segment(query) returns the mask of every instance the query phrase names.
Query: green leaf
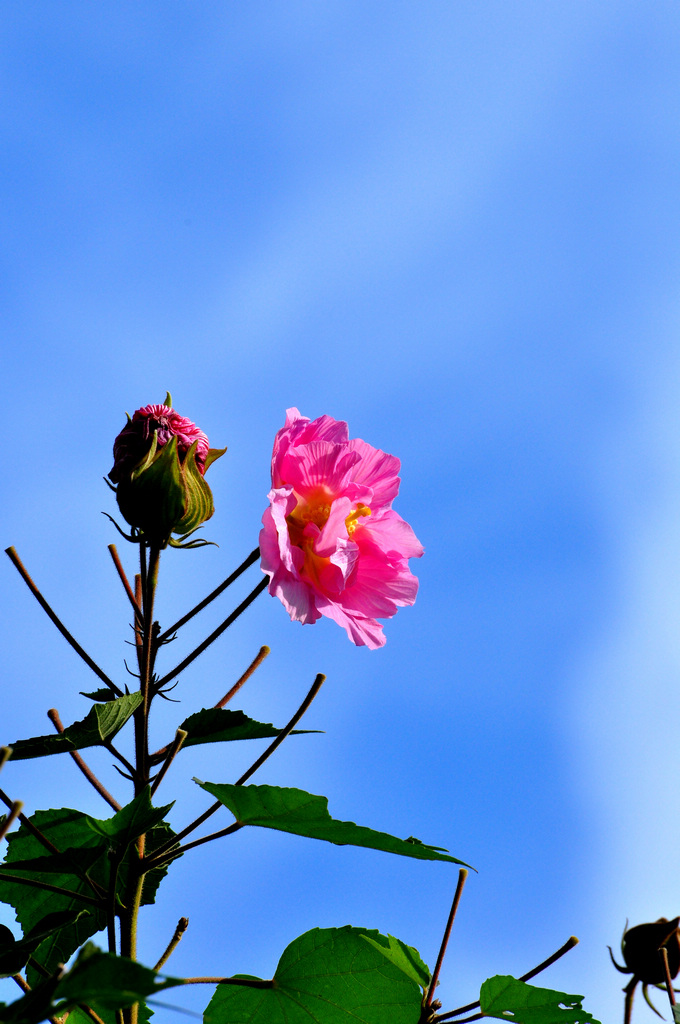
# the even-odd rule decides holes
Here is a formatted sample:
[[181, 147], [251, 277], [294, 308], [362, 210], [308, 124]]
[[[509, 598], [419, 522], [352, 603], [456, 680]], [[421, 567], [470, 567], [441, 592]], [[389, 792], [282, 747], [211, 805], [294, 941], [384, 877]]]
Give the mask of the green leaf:
[[[189, 734], [183, 744], [183, 747], [207, 743], [277, 737], [281, 731], [272, 725], [255, 721], [242, 712], [216, 708], [201, 710], [192, 715], [179, 726]], [[314, 732], [317, 730], [294, 730], [294, 733]]]
[[129, 1006], [149, 996], [168, 988], [183, 984], [183, 980], [166, 977], [163, 981], [156, 972], [136, 962], [101, 951], [89, 942], [82, 950], [70, 971], [60, 980], [54, 995], [55, 1004], [54, 1013], [59, 1014], [75, 1004], [84, 1003], [99, 1013]]
[[143, 699], [141, 693], [136, 692], [103, 704], [98, 704], [91, 708], [85, 719], [68, 726], [63, 733], [37, 737], [26, 740], [20, 740], [11, 745], [13, 752], [12, 757], [14, 761], [45, 756], [104, 744], [105, 740], [111, 739], [124, 726]]
[[[374, 931], [347, 926], [339, 929], [314, 929], [294, 940], [283, 953], [269, 988], [256, 988], [233, 984], [220, 984], [205, 1011], [204, 1024], [311, 1024], [417, 1024], [421, 1008], [421, 990], [409, 972], [405, 972], [386, 955], [391, 939]], [[239, 975], [237, 979], [247, 980], [249, 976]]]
[[174, 806], [174, 802], [162, 807], [154, 808], [151, 803], [149, 785], [128, 804], [122, 808], [111, 818], [106, 820], [88, 819], [90, 826], [96, 833], [109, 840], [117, 846], [126, 848], [137, 838], [150, 830], [162, 821], [168, 811]]
[[[377, 949], [392, 963], [415, 982], [423, 991], [427, 990], [431, 979], [429, 969], [420, 957], [419, 953], [412, 947], [408, 946], [393, 936], [381, 936], [380, 942], [368, 935], [364, 935], [364, 939]], [[387, 948], [383, 943], [387, 939]]]
[[0, 1024], [41, 1024], [50, 1014], [50, 1005], [52, 995], [57, 983], [55, 977], [44, 981], [32, 990], [10, 1005], [0, 1004]]
[[599, 1024], [591, 1014], [583, 1010], [581, 1006], [583, 996], [573, 995], [529, 985], [510, 976], [496, 976], [489, 979], [482, 984], [480, 992], [481, 1011], [487, 1016], [499, 1018], [505, 1020], [511, 1019], [514, 1024]]
[[673, 1021], [677, 1024], [680, 1022], [680, 1004], [677, 1004], [672, 1007], [673, 1017]]
[[338, 845], [350, 845], [380, 850], [418, 859], [447, 861], [462, 864], [460, 860], [423, 844], [416, 844], [348, 822], [332, 819], [328, 812], [327, 799], [298, 789], [266, 786], [239, 786], [227, 784], [202, 783], [196, 780], [200, 786], [227, 806], [240, 824], [264, 827], [325, 841]]
[[[107, 821], [102, 821], [68, 808], [36, 812], [30, 820], [61, 852], [52, 854], [24, 825], [8, 836], [7, 860], [0, 866], [0, 900], [14, 907], [25, 937], [49, 914], [72, 912], [73, 920], [41, 942], [33, 954], [34, 958], [49, 971], [65, 961], [90, 937], [106, 926], [104, 910], [83, 901], [78, 897], [95, 898], [95, 890], [88, 880], [104, 888], [108, 887], [112, 866], [110, 852], [114, 849], [123, 854], [117, 874], [117, 892], [122, 898], [132, 863], [139, 858], [134, 841], [143, 831], [147, 831], [146, 852], [151, 853], [175, 834], [166, 822], [155, 823], [169, 808], [152, 808], [147, 790]], [[170, 866], [166, 864], [145, 875], [141, 904], [146, 905], [153, 903], [160, 882]], [[11, 875], [47, 881], [73, 894], [55, 893], [26, 885], [7, 877]], [[41, 978], [29, 965], [28, 982], [33, 985]]]
[[[90, 898], [95, 896], [87, 876], [105, 885], [108, 879], [109, 864], [107, 856], [108, 843], [94, 833], [89, 824], [88, 816], [79, 811], [64, 808], [37, 812], [29, 820], [62, 852], [58, 855], [51, 853], [24, 825], [9, 835], [6, 859], [0, 867], [2, 874], [19, 874], [23, 877], [39, 877], [44, 873], [50, 883], [72, 892], [72, 897], [32, 887], [0, 877], [0, 900], [13, 906], [24, 935], [29, 934], [48, 914], [83, 911], [87, 906], [77, 897], [82, 894]], [[61, 962], [66, 962], [81, 944], [105, 926], [104, 912], [88, 905], [86, 912], [42, 942], [33, 954], [34, 958], [50, 972]], [[40, 976], [29, 966], [28, 983], [35, 986], [40, 980]]]
[[84, 696], [95, 701], [102, 702], [107, 702], [115, 699], [116, 695], [114, 691], [108, 687], [104, 687], [92, 692], [88, 692], [80, 691], [80, 695]]
[[0, 976], [5, 977], [11, 976], [19, 972], [26, 964], [30, 955], [44, 940], [67, 925], [73, 923], [85, 911], [73, 910], [48, 915], [32, 929], [21, 939], [15, 939], [10, 929], [0, 925]]

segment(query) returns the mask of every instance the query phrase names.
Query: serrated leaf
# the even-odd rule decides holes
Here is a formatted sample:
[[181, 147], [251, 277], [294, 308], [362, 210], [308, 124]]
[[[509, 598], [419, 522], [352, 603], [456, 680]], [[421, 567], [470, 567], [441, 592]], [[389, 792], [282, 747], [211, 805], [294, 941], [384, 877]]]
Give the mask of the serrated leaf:
[[480, 1002], [481, 1010], [486, 1016], [495, 1017], [507, 1021], [511, 1019], [514, 1024], [600, 1024], [591, 1014], [583, 1010], [581, 1004], [584, 996], [573, 995], [529, 985], [510, 976], [496, 976], [489, 979], [482, 984], [480, 992]]
[[68, 726], [63, 733], [36, 737], [26, 740], [20, 740], [11, 745], [13, 752], [12, 757], [13, 761], [50, 755], [104, 744], [105, 740], [113, 738], [129, 719], [143, 699], [141, 693], [136, 692], [102, 704], [98, 704], [91, 708], [85, 719]]
[[[250, 718], [241, 711], [234, 711], [226, 709], [212, 708], [202, 710], [188, 717], [179, 727], [188, 733], [182, 747], [215, 742], [232, 741], [276, 737], [282, 731], [270, 724], [258, 722]], [[293, 733], [305, 733], [311, 730], [294, 730]]]
[[[58, 870], [50, 872], [49, 882], [74, 893], [73, 897], [34, 888], [4, 878], [0, 878], [0, 900], [13, 906], [24, 934], [30, 933], [47, 914], [83, 910], [86, 905], [76, 897], [82, 894], [93, 898], [93, 892], [85, 877], [85, 873], [105, 885], [108, 877], [107, 844], [89, 828], [87, 815], [75, 810], [63, 809], [36, 812], [29, 820], [61, 851], [60, 856], [50, 853], [25, 825], [9, 835], [6, 859], [0, 867], [2, 873], [24, 873], [22, 865], [29, 865], [25, 873], [48, 871], [51, 863], [57, 865]], [[50, 972], [60, 962], [66, 962], [81, 944], [105, 926], [105, 914], [93, 907], [87, 912], [43, 942], [32, 955]], [[40, 975], [29, 967], [28, 983], [35, 986], [40, 980]]]
[[[37, 812], [29, 819], [61, 852], [51, 854], [25, 826], [8, 836], [7, 860], [0, 866], [0, 900], [14, 907], [25, 936], [49, 913], [87, 910], [82, 915], [44, 940], [32, 956], [49, 971], [65, 961], [90, 937], [106, 926], [104, 911], [82, 902], [79, 896], [94, 897], [93, 888], [88, 879], [104, 888], [108, 887], [112, 863], [108, 853], [117, 846], [121, 852], [128, 845], [118, 870], [117, 891], [122, 896], [128, 879], [131, 863], [139, 858], [134, 842], [141, 830], [147, 830], [146, 851], [150, 853], [175, 835], [167, 823], [153, 824], [168, 808], [152, 808], [146, 791], [111, 818], [103, 821], [68, 808]], [[169, 868], [166, 864], [149, 872], [144, 878], [142, 905], [154, 903], [157, 888]], [[45, 880], [71, 892], [71, 896], [30, 887], [5, 877], [12, 874], [28, 878], [48, 875]], [[29, 965], [28, 984], [35, 984], [41, 978]]]
[[128, 1006], [160, 991], [183, 984], [181, 979], [162, 977], [152, 970], [136, 962], [101, 951], [89, 942], [81, 952], [72, 968], [60, 981], [54, 994], [54, 1013], [59, 1014], [78, 1003], [84, 1003], [97, 1012], [105, 1012]]
[[293, 941], [284, 951], [269, 988], [255, 988], [225, 984], [219, 985], [205, 1012], [204, 1024], [317, 1024], [416, 1024], [422, 1007], [420, 986], [377, 946], [389, 947], [389, 939], [376, 931], [347, 927], [335, 929], [313, 929]]
[[242, 825], [260, 826], [329, 842], [338, 845], [350, 845], [374, 849], [419, 859], [464, 863], [456, 858], [424, 844], [414, 844], [390, 835], [348, 822], [333, 819], [328, 812], [328, 799], [298, 789], [266, 786], [239, 786], [228, 784], [203, 783], [194, 779], [205, 790], [222, 802]]

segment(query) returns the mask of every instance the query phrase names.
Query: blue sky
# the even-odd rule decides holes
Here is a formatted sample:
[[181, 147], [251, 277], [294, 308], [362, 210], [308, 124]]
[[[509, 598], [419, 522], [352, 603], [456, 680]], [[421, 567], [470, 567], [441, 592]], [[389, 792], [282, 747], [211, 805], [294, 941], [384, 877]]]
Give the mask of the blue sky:
[[[542, 983], [586, 995], [588, 1009], [603, 1021], [620, 1019], [622, 980], [607, 963], [625, 924], [677, 914], [676, 735], [680, 670], [680, 298], [680, 13], [675, 3], [379, 2], [2, 4], [0, 83], [3, 362], [5, 545], [14, 544], [48, 597], [94, 657], [121, 680], [129, 615], [105, 547], [117, 538], [101, 511], [115, 511], [102, 477], [110, 469], [112, 441], [128, 412], [172, 392], [176, 408], [230, 451], [209, 473], [218, 511], [204, 533], [220, 547], [164, 556], [158, 612], [166, 625], [229, 573], [255, 545], [266, 498], [271, 444], [288, 406], [349, 421], [350, 433], [402, 458], [402, 490], [396, 505], [425, 545], [418, 602], [386, 625], [387, 646], [377, 653], [355, 648], [332, 622], [294, 626], [277, 600], [264, 597], [185, 674], [176, 692], [183, 704], [160, 709], [159, 745], [181, 718], [220, 697], [264, 642], [273, 654], [243, 693], [242, 708], [253, 717], [283, 725], [319, 670], [329, 677], [306, 723], [326, 735], [290, 739], [255, 780], [325, 793], [335, 816], [440, 845], [480, 869], [469, 881], [441, 980], [445, 1007], [469, 1001], [489, 974], [525, 972], [576, 933], [582, 942]], [[356, 923], [400, 936], [433, 965], [456, 879], [452, 869], [254, 831], [195, 851], [177, 866], [143, 925], [142, 955], [153, 962], [183, 913], [192, 923], [170, 966], [175, 973], [271, 974], [283, 946], [309, 927]], [[56, 705], [66, 723], [85, 716], [92, 679], [53, 631], [7, 562], [2, 590], [5, 661], [3, 741], [49, 731], [45, 710]], [[5, 768], [2, 786], [34, 808], [68, 803], [106, 817], [106, 807], [63, 757]], [[190, 778], [230, 782], [260, 751], [185, 751], [163, 789], [179, 827], [205, 805]], [[226, 597], [178, 642], [184, 652], [232, 608]], [[183, 993], [177, 1003], [197, 1010], [208, 993]], [[118, 783], [105, 758], [91, 757], [112, 787]], [[234, 601], [258, 581], [254, 568]]]

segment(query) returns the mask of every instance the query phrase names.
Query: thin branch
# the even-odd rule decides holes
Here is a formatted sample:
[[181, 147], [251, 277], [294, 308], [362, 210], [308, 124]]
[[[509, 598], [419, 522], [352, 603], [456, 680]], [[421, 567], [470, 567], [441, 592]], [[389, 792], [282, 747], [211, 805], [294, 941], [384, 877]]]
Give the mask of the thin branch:
[[186, 739], [188, 735], [188, 731], [178, 728], [174, 739], [170, 746], [165, 759], [154, 781], [150, 791], [150, 796], [153, 797], [169, 767]]
[[[260, 651], [242, 675], [223, 698], [214, 705], [215, 709], [223, 708], [233, 697], [250, 677], [263, 661], [270, 654], [270, 648], [266, 645], [260, 648]], [[161, 759], [165, 756], [170, 748], [170, 743], [150, 755], [150, 764], [153, 765], [159, 763]]]
[[239, 567], [213, 591], [190, 611], [160, 635], [158, 639], [161, 643], [172, 635], [187, 622], [222, 593], [246, 570], [256, 561], [260, 553], [259, 548], [254, 549]]
[[571, 936], [564, 945], [553, 954], [535, 968], [521, 976], [519, 980], [526, 982], [546, 969], [562, 957], [579, 943], [579, 939], [575, 936]]
[[[525, 982], [529, 980], [550, 966], [578, 944], [579, 940], [575, 936], [571, 936], [563, 946], [536, 967], [520, 977], [518, 980]], [[437, 1016], [435, 1019], [438, 1022], [451, 1019], [480, 1006], [480, 1001], [474, 1002]], [[464, 1020], [476, 1020], [481, 1018], [484, 1014], [479, 1014]], [[464, 1024], [464, 1021], [456, 1021], [456, 1024]]]
[[173, 935], [169, 943], [164, 952], [156, 964], [154, 968], [156, 972], [160, 971], [167, 961], [181, 940], [188, 926], [189, 922], [186, 917], [181, 917], [178, 922]]
[[[122, 808], [118, 802], [108, 791], [82, 758], [77, 751], [68, 751], [74, 762], [93, 787], [114, 811], [118, 811]], [[57, 708], [52, 708], [47, 713], [48, 717], [58, 733], [63, 734], [65, 730], [60, 718]]]
[[[171, 850], [166, 855], [162, 857], [161, 863], [175, 859], [189, 850], [219, 838], [232, 834], [246, 826], [242, 823], [238, 822], [234, 822], [230, 826], [218, 831]], [[160, 866], [155, 862], [152, 867]]]
[[109, 738], [103, 741], [103, 746], [118, 760], [127, 768], [131, 778], [134, 776], [135, 770], [131, 763], [114, 747], [112, 742]]
[[222, 699], [213, 706], [217, 709], [224, 708], [231, 700], [245, 683], [252, 675], [270, 653], [270, 649], [267, 645], [263, 645], [257, 655], [242, 675]]
[[97, 676], [111, 689], [119, 696], [123, 696], [122, 692], [85, 651], [66, 628], [40, 592], [25, 568], [14, 548], [10, 547], [5, 551], [38, 602], [62, 635], [74, 650]]
[[247, 597], [237, 607], [218, 628], [212, 632], [203, 642], [170, 672], [154, 685], [156, 692], [178, 675], [217, 639], [265, 589], [269, 582], [269, 577], [264, 577]]
[[8, 815], [0, 828], [0, 840], [4, 838], [12, 825], [19, 815], [23, 806], [23, 801], [15, 801], [12, 806]]
[[625, 994], [624, 1009], [624, 1024], [631, 1024], [632, 1016], [632, 1011], [635, 989], [639, 980], [640, 979], [635, 974], [628, 983], [623, 990]]
[[198, 984], [202, 983], [231, 985], [261, 989], [273, 988], [274, 984], [273, 980], [248, 979], [242, 978], [216, 977], [194, 977], [182, 979], [184, 984]]
[[130, 585], [119, 557], [115, 544], [109, 544], [108, 548], [117, 571], [139, 624], [142, 624], [143, 620], [142, 613]]
[[669, 966], [668, 953], [666, 946], [661, 946], [659, 951], [663, 964], [667, 991], [671, 1007], [675, 1006], [676, 1003]]
[[[59, 849], [22, 813], [19, 813], [18, 817], [20, 821], [35, 838], [51, 853], [60, 853]], [[0, 800], [11, 810], [15, 802], [10, 799], [4, 791], [0, 788]]]
[[460, 868], [457, 885], [453, 899], [451, 908], [434, 970], [431, 979], [425, 1001], [424, 1006], [430, 1008], [438, 981], [450, 935], [464, 886], [468, 873], [465, 868]]
[[[189, 849], [208, 841], [231, 833], [242, 827], [238, 822], [226, 828], [178, 849], [178, 844], [224, 805], [218, 800], [171, 840], [162, 845], [153, 853], [145, 866], [146, 871], [164, 861], [174, 858]], [[285, 727], [263, 753], [237, 781], [234, 785], [243, 785], [290, 734], [311, 704], [326, 678], [324, 674], [319, 673], [303, 701]], [[165, 857], [166, 851], [170, 855]]]
[[278, 747], [289, 735], [310, 706], [326, 678], [324, 674], [318, 673], [311, 687], [303, 701], [293, 716], [284, 728], [263, 753], [253, 764], [237, 781], [234, 785], [243, 785], [254, 773], [274, 752]]
[[12, 748], [8, 746], [2, 746], [0, 749], [0, 771], [12, 754]]
[[0, 874], [0, 880], [6, 881], [41, 889], [59, 894], [68, 898], [78, 900], [97, 907], [101, 909], [102, 901], [71, 890], [67, 889], [44, 882], [37, 879], [30, 879], [17, 875], [2, 871]]

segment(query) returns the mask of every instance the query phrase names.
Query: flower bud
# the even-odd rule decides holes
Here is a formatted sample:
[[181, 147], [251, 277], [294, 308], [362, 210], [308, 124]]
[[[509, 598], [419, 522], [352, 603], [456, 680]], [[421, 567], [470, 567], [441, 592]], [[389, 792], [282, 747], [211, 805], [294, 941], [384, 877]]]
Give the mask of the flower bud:
[[665, 973], [659, 950], [662, 946], [667, 949], [670, 977], [675, 978], [680, 968], [680, 916], [670, 921], [662, 917], [656, 922], [638, 925], [624, 932], [622, 943], [622, 951], [625, 962], [630, 971], [645, 984], [662, 984], [665, 980]]
[[175, 543], [170, 534], [187, 535], [212, 516], [214, 509], [211, 491], [204, 478], [207, 467], [227, 450], [210, 449], [207, 436], [191, 421], [179, 415], [171, 406], [171, 398], [168, 393], [164, 405], [149, 405], [136, 411], [116, 438], [114, 444], [114, 464], [108, 476], [116, 488], [116, 497], [120, 510], [126, 521], [138, 531], [146, 542], [161, 547]]

